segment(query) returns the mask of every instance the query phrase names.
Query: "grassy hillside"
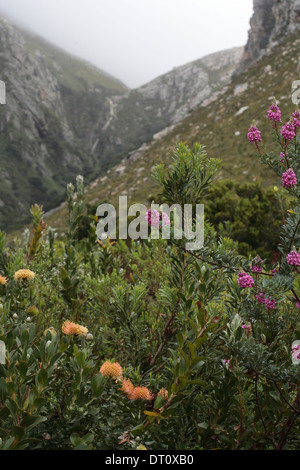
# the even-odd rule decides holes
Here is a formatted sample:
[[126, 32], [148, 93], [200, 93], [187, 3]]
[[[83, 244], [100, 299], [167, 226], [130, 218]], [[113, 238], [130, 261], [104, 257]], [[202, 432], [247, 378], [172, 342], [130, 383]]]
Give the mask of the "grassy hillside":
[[86, 84], [103, 87], [118, 91], [125, 91], [127, 88], [121, 81], [114, 77], [99, 69], [87, 62], [70, 54], [48, 42], [42, 38], [24, 30], [22, 31], [26, 38], [26, 47], [29, 53], [34, 53], [38, 50], [46, 56], [47, 65], [53, 72], [57, 72], [57, 68], [56, 64], [61, 67], [59, 80], [66, 86], [84, 91], [86, 90]]

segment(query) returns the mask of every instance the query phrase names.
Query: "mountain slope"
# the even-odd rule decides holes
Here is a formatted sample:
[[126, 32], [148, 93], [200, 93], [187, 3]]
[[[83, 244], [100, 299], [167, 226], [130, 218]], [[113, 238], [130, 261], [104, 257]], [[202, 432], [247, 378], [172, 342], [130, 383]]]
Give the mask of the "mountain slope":
[[[176, 125], [166, 129], [155, 136], [151, 143], [143, 146], [137, 151], [132, 153], [130, 157], [87, 186], [86, 191], [86, 199], [93, 208], [105, 201], [118, 206], [118, 196], [127, 195], [129, 204], [136, 202], [150, 204], [157, 194], [158, 188], [151, 177], [151, 168], [157, 164], [163, 163], [167, 166], [171, 161], [173, 147], [181, 140], [191, 145], [195, 142], [200, 142], [206, 146], [209, 156], [223, 159], [223, 167], [216, 178], [221, 179], [230, 178], [240, 182], [261, 181], [263, 185], [276, 184], [280, 187], [282, 182], [258, 160], [255, 147], [249, 144], [247, 137], [248, 128], [255, 118], [263, 134], [263, 138], [267, 148], [276, 148], [273, 141], [271, 127], [267, 117], [267, 110], [274, 94], [278, 100], [282, 109], [283, 121], [287, 120], [295, 107], [291, 99], [291, 83], [299, 78], [300, 68], [298, 62], [300, 50], [300, 39], [296, 32], [283, 40], [279, 46], [267, 54], [246, 72], [235, 77], [220, 96], [210, 103], [199, 107], [189, 116]], [[47, 222], [60, 231], [64, 230], [67, 213], [66, 206], [64, 205], [47, 216]]]
[[0, 147], [0, 228], [9, 230], [23, 225], [28, 219], [30, 205], [36, 202], [44, 205], [45, 209], [49, 210], [59, 204], [65, 197], [65, 186], [70, 181], [74, 181], [77, 174], [83, 174], [89, 182], [123, 159], [145, 142], [151, 141], [154, 134], [183, 118], [194, 108], [217, 93], [230, 79], [241, 57], [242, 49], [238, 48], [214, 54], [196, 62], [180, 67], [136, 90], [128, 90], [120, 81], [53, 46], [40, 38], [17, 27], [1, 17], [0, 40], [0, 51], [1, 79], [6, 82], [7, 104], [0, 107], [0, 128], [2, 132]]
[[[149, 83], [137, 89], [131, 91], [116, 103], [113, 117], [106, 129], [105, 138], [113, 141], [117, 136], [118, 142], [123, 143], [127, 142], [129, 151], [133, 151], [143, 143], [151, 141], [153, 135], [168, 126], [173, 125], [186, 117], [191, 111], [215, 96], [227, 85], [242, 56], [243, 48], [235, 48], [210, 55], [177, 68], [153, 80]], [[125, 152], [119, 152], [120, 158], [127, 156]]]
[[27, 33], [23, 33], [1, 17], [0, 44], [1, 78], [6, 84], [7, 105], [0, 107], [0, 127], [2, 136], [0, 146], [1, 161], [0, 166], [0, 202], [1, 208], [0, 225], [9, 228], [26, 220], [30, 203], [36, 199], [48, 207], [58, 202], [62, 196], [66, 181], [73, 178], [82, 171], [86, 175], [93, 174], [97, 161], [86, 143], [92, 137], [83, 132], [100, 116], [103, 123], [108, 118], [110, 110], [107, 101], [112, 95], [123, 93], [126, 89], [120, 82], [108, 77], [93, 67], [83, 63]]

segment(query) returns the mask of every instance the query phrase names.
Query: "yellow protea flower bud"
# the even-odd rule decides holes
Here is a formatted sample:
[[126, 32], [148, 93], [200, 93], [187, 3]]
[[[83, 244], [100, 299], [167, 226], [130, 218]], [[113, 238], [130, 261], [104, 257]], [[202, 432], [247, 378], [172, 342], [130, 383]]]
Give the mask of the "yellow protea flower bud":
[[158, 391], [158, 396], [160, 396], [161, 395], [163, 399], [163, 400], [167, 400], [168, 398], [168, 392], [165, 388], [161, 388], [159, 392]]
[[44, 331], [44, 335], [46, 336], [48, 332], [50, 332], [52, 336], [56, 336], [57, 334], [57, 333], [53, 327], [50, 327]]
[[117, 362], [112, 363], [112, 362], [107, 361], [105, 362], [104, 362], [100, 369], [100, 373], [104, 376], [107, 376], [116, 379], [121, 379], [123, 371], [121, 365]]
[[37, 316], [39, 313], [39, 312], [38, 308], [34, 305], [30, 306], [27, 310], [26, 313], [29, 315]]
[[138, 450], [147, 450], [147, 448], [142, 444], [140, 444], [137, 449]]
[[29, 280], [34, 278], [35, 277], [35, 273], [32, 271], [28, 269], [21, 269], [17, 271], [16, 271], [14, 275], [14, 279], [16, 280], [25, 279]]

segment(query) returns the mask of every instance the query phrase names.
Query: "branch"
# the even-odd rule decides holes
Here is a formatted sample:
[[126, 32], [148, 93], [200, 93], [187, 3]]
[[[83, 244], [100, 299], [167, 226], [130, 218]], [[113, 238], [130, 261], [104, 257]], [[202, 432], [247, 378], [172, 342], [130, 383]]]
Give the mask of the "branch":
[[264, 420], [262, 411], [259, 400], [258, 395], [258, 388], [257, 390], [258, 382], [258, 374], [256, 374], [255, 379], [255, 394], [256, 402], [258, 409], [261, 421], [263, 425], [265, 432], [265, 437], [271, 441], [274, 447], [275, 448], [276, 448], [276, 444], [273, 439], [268, 437], [268, 431]]
[[288, 436], [294, 424], [300, 413], [300, 409], [298, 409], [298, 405], [300, 400], [300, 388], [298, 388], [297, 394], [293, 404], [293, 409], [295, 409], [295, 413], [288, 418], [286, 422], [285, 427], [286, 431], [283, 430], [280, 438], [278, 443], [276, 447], [276, 450], [282, 450], [286, 444]]

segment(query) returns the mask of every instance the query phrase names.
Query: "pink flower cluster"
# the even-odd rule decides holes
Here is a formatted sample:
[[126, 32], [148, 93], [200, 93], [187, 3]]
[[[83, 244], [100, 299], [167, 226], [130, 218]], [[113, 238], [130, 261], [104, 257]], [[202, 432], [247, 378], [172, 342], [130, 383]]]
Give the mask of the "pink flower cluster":
[[296, 345], [292, 347], [292, 357], [295, 359], [300, 359], [300, 345]]
[[148, 224], [148, 225], [153, 226], [158, 228], [162, 225], [170, 225], [170, 220], [166, 213], [161, 213], [156, 210], [156, 209], [148, 209], [146, 213], [146, 214], [145, 218]]
[[294, 301], [296, 302], [296, 306], [299, 310], [300, 308], [300, 303], [296, 297], [294, 297]]
[[293, 169], [291, 168], [289, 168], [284, 174], [283, 172], [282, 179], [283, 187], [288, 188], [292, 188], [296, 186], [297, 184], [297, 178]]
[[287, 256], [287, 263], [294, 266], [300, 266], [300, 252], [299, 254], [296, 250], [292, 250]]
[[268, 116], [269, 120], [276, 122], [281, 122], [281, 112], [278, 106], [274, 103], [273, 103], [268, 111]]
[[276, 301], [270, 297], [266, 297], [263, 293], [259, 293], [259, 294], [255, 296], [256, 300], [260, 303], [265, 304], [267, 310], [274, 309], [276, 308]]
[[300, 128], [300, 111], [298, 110], [296, 111], [292, 114], [293, 120], [293, 124], [295, 128]]
[[229, 366], [230, 368], [231, 364], [231, 360], [229, 359], [223, 359], [222, 361], [224, 364], [225, 365]]
[[282, 151], [280, 154], [280, 162], [284, 163], [285, 162], [289, 160], [288, 153], [284, 154]]
[[252, 271], [257, 273], [261, 273], [263, 269], [263, 260], [259, 257], [261, 256], [257, 256], [252, 260], [251, 265], [251, 269]]
[[294, 124], [292, 122], [288, 122], [282, 127], [281, 132], [281, 133], [285, 140], [292, 141], [295, 137], [296, 136]]
[[242, 329], [250, 330], [251, 328], [251, 324], [246, 324], [248, 325], [242, 325]]
[[262, 140], [261, 135], [261, 133], [257, 127], [257, 126], [254, 125], [250, 127], [248, 131], [248, 139], [250, 143], [254, 143], [263, 141]]
[[239, 286], [242, 288], [246, 288], [248, 287], [252, 288], [254, 284], [254, 281], [252, 277], [246, 273], [244, 272], [239, 272], [237, 281]]

